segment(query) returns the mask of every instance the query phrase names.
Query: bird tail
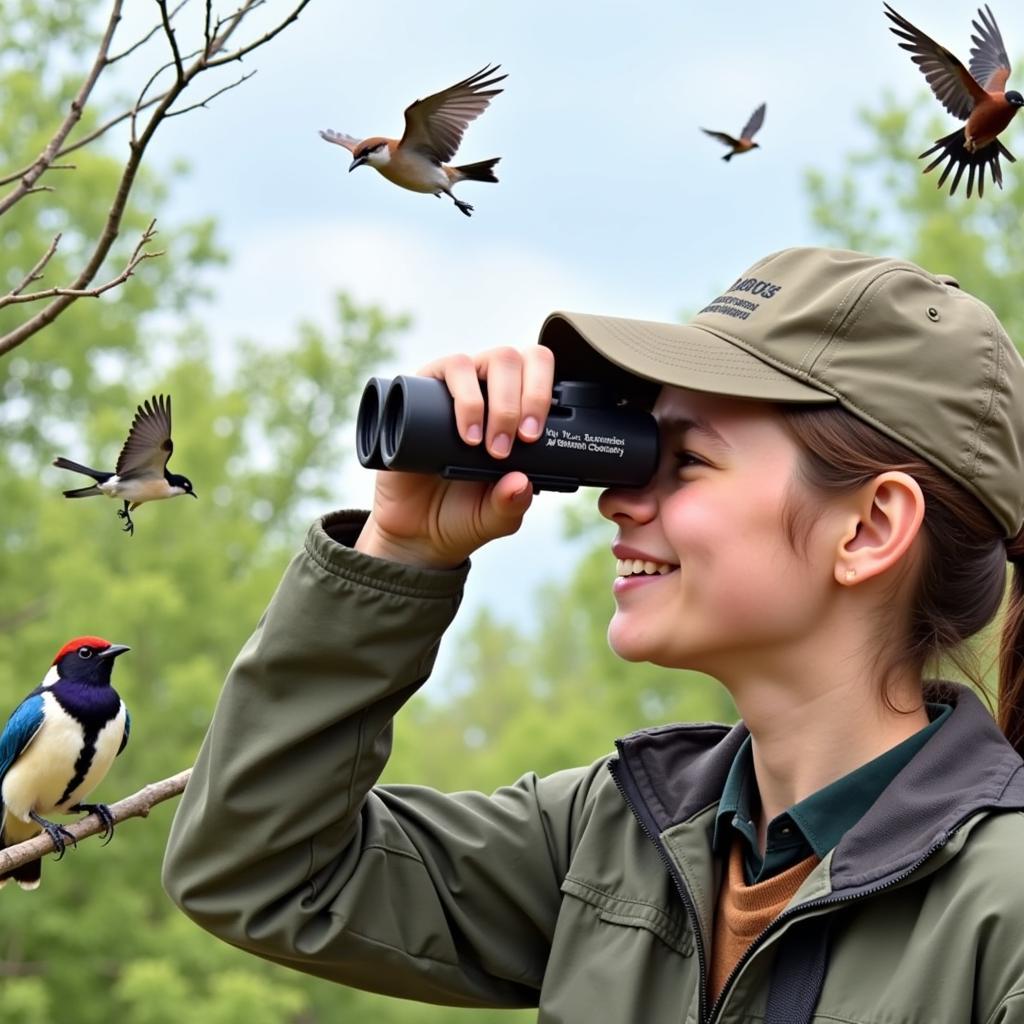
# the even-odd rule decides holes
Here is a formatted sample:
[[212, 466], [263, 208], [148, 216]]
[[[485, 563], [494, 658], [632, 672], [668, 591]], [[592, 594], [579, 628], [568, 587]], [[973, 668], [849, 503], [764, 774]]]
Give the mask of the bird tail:
[[1009, 162], [1015, 162], [1015, 158], [998, 138], [974, 153], [967, 149], [964, 129], [960, 128], [937, 141], [931, 148], [919, 155], [922, 159], [938, 151], [938, 155], [922, 172], [927, 173], [944, 161], [947, 162], [936, 184], [940, 189], [955, 166], [956, 172], [950, 187], [950, 195], [954, 195], [964, 172], [968, 171], [966, 196], [971, 196], [977, 171], [978, 196], [983, 196], [985, 168], [989, 168], [993, 181], [1002, 189], [1002, 174], [999, 158], [1004, 155]]
[[[0, 888], [4, 887], [11, 878], [15, 880], [21, 889], [32, 890], [38, 888], [41, 877], [41, 859], [37, 859], [14, 868], [7, 872], [0, 874]], [[0, 849], [4, 848], [5, 844], [0, 834]], [[0, 807], [0, 818], [2, 818], [2, 807]]]
[[501, 158], [499, 157], [470, 164], [457, 166], [452, 168], [458, 175], [457, 180], [470, 180], [484, 182], [497, 183], [498, 181], [493, 169]]
[[41, 880], [41, 859], [37, 859], [14, 868], [10, 871], [0, 875], [0, 889], [10, 880], [14, 879], [22, 890], [33, 890], [38, 888]]
[[735, 155], [735, 151], [730, 151], [723, 156], [722, 159], [727, 162], [731, 160], [731, 158]]
[[[58, 457], [53, 460], [53, 465], [59, 468], [66, 469], [92, 477], [99, 485], [112, 477], [112, 473], [98, 471], [62, 457]], [[64, 491], [64, 496], [70, 498], [79, 498], [103, 494], [97, 485], [91, 485], [86, 487]]]

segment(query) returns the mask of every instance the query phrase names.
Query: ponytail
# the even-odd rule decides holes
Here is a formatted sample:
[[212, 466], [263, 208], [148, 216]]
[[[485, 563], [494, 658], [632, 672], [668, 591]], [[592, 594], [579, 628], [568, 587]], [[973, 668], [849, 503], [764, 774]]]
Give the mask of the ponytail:
[[1006, 543], [1007, 558], [1012, 565], [1010, 590], [999, 650], [999, 679], [998, 720], [1003, 733], [1019, 753], [1024, 757], [1024, 529]]

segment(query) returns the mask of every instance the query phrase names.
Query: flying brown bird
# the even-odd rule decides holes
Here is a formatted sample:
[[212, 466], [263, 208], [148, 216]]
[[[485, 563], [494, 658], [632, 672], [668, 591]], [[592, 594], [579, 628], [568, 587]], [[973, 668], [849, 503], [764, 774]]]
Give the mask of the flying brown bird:
[[759, 148], [759, 143], [753, 142], [753, 137], [763, 124], [767, 104], [762, 103], [753, 113], [737, 138], [726, 133], [700, 128], [703, 132], [730, 147], [730, 151], [721, 159], [728, 161], [735, 155], [747, 152], [754, 148]]
[[939, 156], [923, 170], [925, 174], [944, 161], [948, 161], [937, 183], [941, 187], [953, 168], [958, 168], [949, 192], [953, 195], [964, 172], [968, 169], [967, 196], [971, 196], [976, 170], [978, 174], [978, 194], [982, 197], [986, 165], [996, 185], [1002, 187], [1001, 155], [1013, 163], [1016, 159], [998, 138], [1024, 103], [1024, 98], [1018, 90], [1004, 91], [1011, 68], [999, 29], [988, 5], [978, 9], [978, 20], [971, 21], [975, 32], [968, 71], [957, 57], [915, 27], [886, 3], [886, 15], [897, 27], [889, 26], [925, 76], [934, 94], [950, 114], [966, 122], [965, 126], [940, 139], [919, 157], [925, 158], [938, 150]]
[[456, 198], [451, 190], [454, 185], [465, 180], [497, 183], [493, 169], [500, 157], [460, 166], [445, 165], [455, 155], [467, 126], [487, 108], [492, 98], [504, 90], [489, 88], [508, 76], [490, 77], [501, 65], [486, 66], [473, 75], [444, 90], [414, 102], [405, 109], [405, 132], [400, 140], [377, 136], [360, 139], [333, 130], [320, 130], [322, 139], [348, 149], [353, 155], [349, 171], [366, 164], [374, 168], [389, 181], [406, 189], [436, 195], [447, 194], [466, 217], [471, 215], [473, 206]]

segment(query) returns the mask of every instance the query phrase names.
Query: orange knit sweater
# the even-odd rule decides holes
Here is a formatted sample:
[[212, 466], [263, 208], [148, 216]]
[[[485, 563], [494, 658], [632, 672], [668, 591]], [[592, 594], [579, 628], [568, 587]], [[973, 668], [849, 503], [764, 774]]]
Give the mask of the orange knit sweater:
[[741, 841], [737, 838], [732, 845], [726, 874], [719, 893], [709, 969], [709, 996], [712, 1003], [716, 1000], [732, 971], [751, 944], [784, 908], [819, 861], [815, 854], [767, 880], [751, 885], [745, 883]]

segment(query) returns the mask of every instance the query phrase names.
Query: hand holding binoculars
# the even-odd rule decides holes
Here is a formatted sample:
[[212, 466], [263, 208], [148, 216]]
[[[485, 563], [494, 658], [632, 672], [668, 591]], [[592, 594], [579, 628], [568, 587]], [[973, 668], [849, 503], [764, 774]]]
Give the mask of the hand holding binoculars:
[[455, 422], [453, 398], [444, 382], [433, 378], [400, 375], [391, 380], [375, 376], [366, 383], [357, 414], [356, 447], [360, 463], [367, 468], [439, 475], [450, 480], [495, 481], [513, 469], [527, 474], [536, 490], [574, 491], [581, 486], [608, 487], [640, 487], [647, 483], [657, 467], [659, 434], [656, 422], [650, 412], [618, 403], [604, 385], [583, 381], [560, 381], [553, 387], [553, 402], [539, 439], [529, 443], [516, 439], [507, 458], [494, 459], [482, 445], [469, 445], [459, 437]]

